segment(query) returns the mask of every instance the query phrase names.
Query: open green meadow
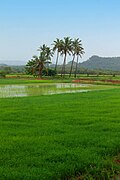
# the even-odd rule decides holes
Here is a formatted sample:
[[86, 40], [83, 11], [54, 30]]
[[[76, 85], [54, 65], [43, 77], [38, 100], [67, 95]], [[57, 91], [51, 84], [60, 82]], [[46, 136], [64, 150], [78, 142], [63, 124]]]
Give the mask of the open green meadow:
[[46, 180], [70, 179], [84, 176], [84, 179], [110, 179], [110, 176], [120, 172], [120, 166], [115, 163], [114, 160], [115, 156], [119, 156], [120, 150], [120, 89], [119, 88], [105, 89], [101, 90], [81, 93], [65, 94], [61, 94], [41, 96], [6, 98], [1, 98], [0, 101], [0, 180], [8, 179], [13, 180], [20, 179], [31, 180], [35, 179]]

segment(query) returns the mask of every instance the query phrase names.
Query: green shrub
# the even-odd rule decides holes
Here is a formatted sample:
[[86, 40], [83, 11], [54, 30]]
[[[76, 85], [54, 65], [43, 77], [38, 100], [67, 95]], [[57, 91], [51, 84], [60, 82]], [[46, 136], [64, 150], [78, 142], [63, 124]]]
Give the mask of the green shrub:
[[0, 74], [0, 78], [5, 78], [6, 77], [6, 73], [3, 71], [1, 71]]

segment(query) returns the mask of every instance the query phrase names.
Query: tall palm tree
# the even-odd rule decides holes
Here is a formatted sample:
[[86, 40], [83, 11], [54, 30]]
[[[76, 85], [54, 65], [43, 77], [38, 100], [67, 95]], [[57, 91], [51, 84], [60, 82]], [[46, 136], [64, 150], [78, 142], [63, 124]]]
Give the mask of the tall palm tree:
[[[82, 52], [83, 51], [82, 44], [81, 44], [81, 40], [78, 38], [77, 39], [74, 39], [74, 41], [72, 41], [72, 54], [73, 54], [73, 59], [71, 64], [70, 74], [69, 74], [69, 77], [71, 77], [71, 74], [72, 74], [72, 69], [73, 69], [74, 61], [75, 60], [75, 56], [77, 56], [79, 53], [84, 53]], [[77, 64], [76, 64], [76, 69], [75, 72], [77, 71]], [[78, 58], [77, 58], [77, 63], [78, 63]], [[81, 51], [82, 50], [82, 51]]]
[[85, 52], [84, 53], [84, 48], [82, 47], [81, 40], [79, 41], [79, 45], [76, 50], [77, 61], [76, 64], [75, 73], [74, 77], [76, 77], [78, 64], [79, 57], [82, 58], [82, 56]]
[[61, 40], [57, 38], [52, 45], [53, 45], [53, 51], [54, 53], [57, 49], [57, 54], [55, 68], [55, 72], [57, 69], [58, 62], [59, 54], [61, 52], [62, 48], [62, 40]]
[[[41, 51], [43, 55], [44, 54], [47, 58], [48, 59], [52, 60], [51, 59], [52, 55], [53, 57], [53, 53], [52, 49], [49, 49], [51, 48], [44, 44], [38, 48], [38, 52], [39, 50], [41, 55]], [[49, 66], [49, 63], [46, 63], [47, 66]]]
[[[53, 51], [54, 50], [50, 49], [51, 48], [46, 46], [46, 56], [48, 60], [51, 60], [51, 57], [53, 57]], [[49, 63], [50, 65], [49, 61], [47, 64], [46, 62], [47, 67], [49, 67]]]
[[64, 40], [62, 40], [61, 44], [62, 42], [61, 46], [62, 50], [61, 49], [61, 54], [64, 55], [63, 66], [62, 65], [61, 77], [64, 73], [65, 76], [65, 68], [66, 62], [67, 54], [70, 55], [71, 55], [72, 49], [72, 39], [68, 37], [64, 37]]
[[80, 41], [78, 37], [76, 40], [75, 38], [72, 42], [72, 48], [73, 60], [72, 60], [70, 72], [69, 77], [71, 77], [73, 66], [75, 58], [76, 52], [77, 54], [77, 49], [80, 45]]

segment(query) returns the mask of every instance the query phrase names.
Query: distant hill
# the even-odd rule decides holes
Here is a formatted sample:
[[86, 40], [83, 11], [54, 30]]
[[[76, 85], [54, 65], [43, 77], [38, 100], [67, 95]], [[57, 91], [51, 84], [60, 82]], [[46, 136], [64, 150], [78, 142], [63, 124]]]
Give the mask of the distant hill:
[[7, 61], [7, 60], [2, 61], [4, 60], [0, 60], [0, 65], [3, 64], [7, 64], [9, 66], [15, 66], [13, 65], [17, 66], [26, 65], [26, 62], [21, 60], [19, 61], [11, 60]]
[[6, 64], [0, 64], [0, 66], [4, 66], [2, 67], [9, 66]]
[[80, 65], [80, 66], [85, 68], [92, 69], [102, 69], [107, 70], [120, 71], [120, 57], [101, 57], [97, 56], [93, 55], [95, 56], [90, 57], [88, 60], [78, 64]]

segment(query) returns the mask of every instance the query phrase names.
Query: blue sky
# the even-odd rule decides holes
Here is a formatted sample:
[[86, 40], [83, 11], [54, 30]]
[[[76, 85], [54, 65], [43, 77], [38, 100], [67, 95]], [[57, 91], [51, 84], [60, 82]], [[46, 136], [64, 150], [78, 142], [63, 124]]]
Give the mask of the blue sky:
[[82, 40], [83, 46], [85, 49], [85, 55], [81, 61], [86, 60], [92, 55], [107, 56], [120, 56], [120, 0], [1, 0], [0, 3], [0, 62], [8, 62], [11, 60], [15, 61], [19, 63], [25, 62], [29, 59], [35, 54], [37, 54], [37, 48], [44, 43], [50, 46], [55, 38], [62, 38], [66, 36], [70, 36], [72, 38], [76, 38], [78, 37]]

